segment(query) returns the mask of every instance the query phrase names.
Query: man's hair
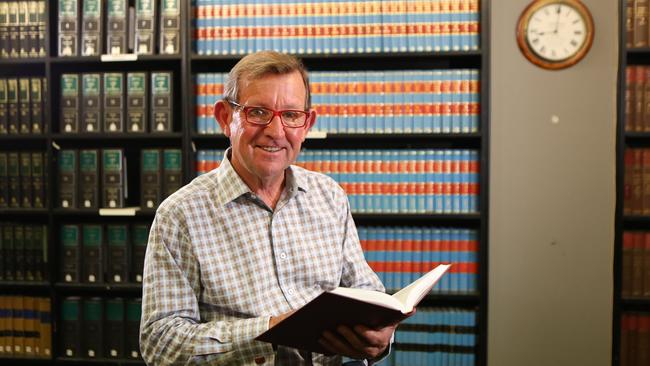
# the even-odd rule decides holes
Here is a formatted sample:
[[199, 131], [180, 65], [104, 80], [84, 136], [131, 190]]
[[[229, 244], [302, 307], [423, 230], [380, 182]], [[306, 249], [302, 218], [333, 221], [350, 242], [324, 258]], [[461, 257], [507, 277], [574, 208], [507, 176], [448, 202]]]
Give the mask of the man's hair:
[[231, 70], [224, 85], [224, 98], [233, 101], [238, 102], [239, 92], [242, 81], [248, 81], [257, 80], [268, 75], [283, 75], [298, 71], [301, 75], [303, 79], [306, 92], [305, 110], [311, 108], [311, 98], [309, 86], [309, 80], [306, 68], [300, 60], [294, 56], [272, 51], [260, 51], [246, 56], [239, 61]]

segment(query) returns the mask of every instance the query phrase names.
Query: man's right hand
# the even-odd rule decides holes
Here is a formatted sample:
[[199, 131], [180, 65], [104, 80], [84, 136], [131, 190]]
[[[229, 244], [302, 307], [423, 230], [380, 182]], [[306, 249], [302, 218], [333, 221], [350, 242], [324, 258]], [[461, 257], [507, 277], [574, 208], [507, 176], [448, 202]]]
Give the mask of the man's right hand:
[[280, 315], [278, 316], [271, 316], [269, 322], [269, 328], [271, 328], [281, 321], [288, 317], [296, 311], [294, 310]]

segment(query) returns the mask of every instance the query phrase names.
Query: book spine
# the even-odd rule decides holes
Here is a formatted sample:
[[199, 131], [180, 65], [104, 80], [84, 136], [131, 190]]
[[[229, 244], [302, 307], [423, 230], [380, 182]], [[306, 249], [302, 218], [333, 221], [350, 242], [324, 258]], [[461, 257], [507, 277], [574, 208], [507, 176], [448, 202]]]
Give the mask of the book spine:
[[163, 152], [163, 187], [162, 191], [163, 197], [168, 197], [182, 186], [182, 151], [179, 149], [165, 149]]
[[81, 299], [78, 297], [67, 297], [63, 299], [61, 306], [61, 316], [62, 322], [61, 327], [62, 339], [61, 348], [65, 357], [81, 357], [82, 320], [81, 313]]
[[123, 207], [124, 205], [125, 188], [124, 175], [124, 154], [122, 149], [103, 149], [102, 154], [102, 207], [114, 208]]
[[141, 152], [141, 207], [154, 208], [160, 204], [162, 195], [161, 166], [161, 152], [157, 149], [143, 149]]
[[82, 17], [81, 40], [81, 52], [82, 56], [97, 56], [101, 54], [103, 49], [103, 42], [102, 32], [103, 26], [102, 17], [103, 7], [102, 0], [82, 0]]
[[47, 244], [48, 240], [47, 229], [47, 225], [35, 225], [33, 231], [34, 264], [35, 278], [36, 281], [45, 281], [49, 279], [48, 256], [48, 248]]
[[123, 54], [128, 53], [128, 40], [127, 36], [128, 30], [128, 4], [127, 0], [107, 0], [107, 38], [106, 42], [108, 54]]
[[159, 47], [160, 47], [159, 54], [176, 54], [180, 53], [180, 0], [166, 0], [161, 2], [160, 16]]
[[31, 134], [31, 113], [30, 108], [31, 104], [30, 97], [30, 78], [19, 78], [18, 81], [18, 96], [19, 98], [18, 107], [19, 119], [18, 117], [19, 125], [18, 132], [21, 134]]
[[24, 321], [24, 352], [26, 357], [30, 358], [34, 358], [40, 350], [40, 346], [37, 346], [38, 335], [37, 326], [36, 298], [29, 296], [24, 296], [23, 301], [24, 311], [23, 309]]
[[19, 153], [20, 165], [20, 177], [21, 205], [22, 208], [30, 208], [34, 207], [34, 201], [32, 181], [33, 181], [31, 153], [30, 151], [23, 151]]
[[78, 22], [78, 5], [77, 0], [60, 0], [58, 10], [58, 56], [78, 56], [78, 35], [79, 31]]
[[5, 2], [0, 2], [0, 59], [5, 59], [9, 58], [9, 3]]
[[172, 101], [173, 95], [172, 76], [172, 72], [152, 72], [151, 77], [151, 132], [171, 132], [173, 128], [173, 120]]
[[64, 208], [74, 208], [78, 207], [77, 198], [77, 178], [77, 150], [61, 150], [58, 157], [59, 159], [58, 165], [59, 197], [59, 207]]
[[81, 249], [80, 245], [81, 241], [80, 229], [79, 225], [62, 225], [60, 232], [60, 239], [62, 252], [61, 255], [61, 262], [62, 264], [60, 268], [61, 272], [60, 277], [63, 282], [73, 283], [80, 282], [81, 274], [80, 268], [81, 254]]
[[126, 300], [126, 321], [125, 323], [126, 333], [125, 337], [126, 357], [132, 359], [137, 359], [141, 358], [139, 343], [139, 332], [142, 307], [141, 299]]
[[[10, 223], [3, 223], [2, 226], [3, 257], [8, 258], [12, 258], [15, 256], [14, 247], [14, 224]], [[15, 261], [5, 261], [4, 266], [4, 279], [8, 281], [15, 280], [16, 276], [15, 273], [15, 269], [16, 265]]]
[[35, 77], [30, 79], [30, 89], [31, 111], [31, 133], [36, 134], [42, 134], [44, 131], [43, 105], [42, 82], [41, 78]]
[[9, 51], [9, 57], [14, 59], [20, 57], [20, 3], [16, 1], [12, 2], [9, 2], [8, 25], [9, 37], [9, 41], [8, 45]]
[[127, 75], [127, 115], [126, 119], [128, 132], [146, 132], [148, 123], [147, 113], [148, 111], [148, 85], [147, 72], [129, 72]]
[[51, 306], [51, 302], [50, 298], [43, 297], [38, 299], [39, 313], [39, 332], [40, 336], [39, 340], [40, 344], [40, 356], [43, 358], [48, 358], [48, 359], [52, 357], [52, 325]]
[[8, 171], [8, 152], [0, 152], [0, 208], [7, 208], [9, 205], [9, 194]]
[[82, 338], [82, 351], [84, 357], [93, 358], [102, 358], [104, 349], [103, 340], [104, 328], [103, 330], [104, 316], [104, 304], [102, 298], [96, 297], [85, 299], [82, 302], [83, 306], [82, 313], [82, 330], [81, 334]]
[[12, 307], [13, 317], [12, 321], [13, 343], [13, 352], [14, 356], [25, 356], [25, 352], [24, 347], [25, 343], [24, 334], [24, 329], [25, 324], [24, 317], [24, 301], [22, 296], [11, 296], [12, 302]]
[[129, 263], [128, 242], [128, 229], [127, 225], [107, 225], [107, 282], [112, 283], [122, 283], [127, 282], [129, 277], [128, 272]]
[[87, 224], [82, 226], [82, 282], [93, 283], [104, 283], [104, 270], [103, 266], [104, 258], [104, 237], [103, 228], [101, 225]]
[[131, 237], [131, 281], [135, 283], [142, 283], [143, 277], [144, 261], [149, 232], [149, 226], [145, 224], [134, 224], [131, 228], [132, 232]]
[[96, 149], [85, 149], [79, 151], [79, 190], [80, 206], [84, 208], [99, 208], [99, 151]]
[[19, 130], [19, 92], [18, 79], [12, 78], [7, 80], [7, 107], [8, 111], [7, 118], [7, 130], [9, 134], [18, 134]]
[[8, 133], [8, 87], [6, 78], [0, 78], [0, 135], [4, 135]]
[[87, 133], [100, 132], [102, 124], [102, 99], [101, 92], [103, 88], [102, 83], [103, 79], [101, 73], [85, 73], [81, 75], [81, 109], [81, 122], [80, 131]]
[[79, 125], [80, 87], [80, 79], [78, 74], [63, 74], [61, 77], [61, 120], [60, 133], [74, 133], [78, 132]]
[[110, 299], [106, 299], [105, 306], [105, 311], [106, 319], [104, 331], [105, 331], [105, 344], [104, 355], [107, 357], [121, 359], [125, 358], [125, 310], [124, 300], [120, 298], [112, 298]]
[[20, 160], [18, 152], [8, 152], [8, 190], [9, 198], [8, 202], [10, 208], [17, 208], [21, 207], [21, 203], [22, 199], [21, 194], [20, 167]]
[[15, 224], [13, 228], [14, 255], [13, 257], [15, 261], [14, 268], [14, 279], [17, 281], [26, 281], [26, 263], [25, 257], [26, 257], [24, 233], [24, 226], [19, 224]]
[[104, 111], [104, 122], [103, 131], [111, 133], [119, 133], [124, 131], [124, 100], [125, 96], [124, 89], [124, 73], [104, 73], [103, 93], [104, 103], [103, 107]]
[[152, 0], [136, 0], [135, 10], [136, 14], [135, 39], [135, 53], [140, 54], [145, 54], [150, 55], [155, 53], [156, 46], [155, 42], [156, 18], [156, 6], [157, 2]]

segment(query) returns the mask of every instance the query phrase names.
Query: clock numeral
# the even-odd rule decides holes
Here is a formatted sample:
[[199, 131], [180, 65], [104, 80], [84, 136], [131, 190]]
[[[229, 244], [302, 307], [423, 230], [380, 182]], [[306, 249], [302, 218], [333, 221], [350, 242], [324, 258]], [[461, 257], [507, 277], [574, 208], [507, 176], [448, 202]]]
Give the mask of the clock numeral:
[[583, 34], [581, 30], [578, 30], [574, 31], [575, 36], [576, 35], [580, 35]]
[[572, 24], [575, 24], [580, 22], [582, 20], [579, 19], [577, 19], [573, 21]]
[[575, 47], [578, 46], [578, 42], [574, 39], [573, 38], [570, 42], [571, 45]]
[[551, 56], [554, 57], [556, 57], [556, 53], [555, 50], [552, 50], [551, 52]]
[[545, 53], [546, 51], [546, 50], [545, 46], [542, 46], [540, 50], [540, 53]]
[[536, 39], [532, 39], [531, 42], [532, 44], [536, 44], [539, 43], [539, 38], [534, 38]]

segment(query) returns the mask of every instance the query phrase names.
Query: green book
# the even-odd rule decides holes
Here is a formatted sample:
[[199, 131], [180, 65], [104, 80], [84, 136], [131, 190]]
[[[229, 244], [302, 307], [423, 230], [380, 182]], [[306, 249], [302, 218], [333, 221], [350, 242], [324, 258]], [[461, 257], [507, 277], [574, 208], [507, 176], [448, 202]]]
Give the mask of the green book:
[[179, 149], [165, 149], [163, 152], [163, 197], [168, 197], [182, 186], [182, 151]]
[[103, 357], [103, 348], [104, 350], [103, 339], [104, 305], [102, 298], [94, 297], [83, 300], [82, 341], [82, 346], [83, 356], [90, 358], [99, 358]]
[[63, 282], [79, 282], [81, 273], [80, 269], [81, 261], [81, 250], [80, 246], [81, 240], [80, 228], [79, 225], [63, 225], [60, 230], [61, 254], [61, 264], [60, 268], [61, 272], [60, 277]]
[[81, 313], [81, 297], [65, 297], [61, 304], [61, 321], [62, 319], [61, 330], [62, 336], [61, 345], [64, 356], [69, 357], [81, 357], [82, 320]]
[[159, 149], [142, 149], [141, 152], [141, 207], [154, 208], [160, 204], [161, 200], [162, 183], [161, 180], [161, 153]]
[[78, 5], [77, 0], [58, 0], [58, 27], [54, 27], [58, 30], [58, 56], [79, 56], [78, 49]]
[[102, 201], [103, 199], [102, 206], [109, 208], [117, 208], [124, 207], [124, 198], [125, 194], [124, 179], [124, 171], [123, 150], [119, 149], [104, 149], [102, 152]]
[[102, 79], [102, 75], [99, 73], [86, 73], [82, 75], [82, 87], [81, 98], [82, 102], [81, 121], [81, 131], [91, 133], [101, 131], [102, 117], [102, 105], [101, 101]]
[[[15, 258], [14, 247], [14, 223], [1, 223], [2, 231], [2, 243], [3, 251], [2, 253], [4, 258]], [[4, 265], [4, 279], [8, 281], [15, 280], [15, 273], [16, 261], [12, 260], [5, 260]]]
[[125, 340], [126, 354], [127, 358], [136, 359], [141, 358], [139, 343], [139, 333], [141, 314], [141, 299], [132, 299], [126, 301], [126, 322], [125, 326], [126, 330]]
[[146, 224], [132, 224], [131, 245], [131, 282], [142, 283], [143, 277], [144, 262], [150, 227]]
[[31, 121], [31, 113], [30, 106], [31, 108], [30, 79], [28, 78], [18, 78], [18, 117], [19, 125], [18, 129], [20, 134], [30, 134], [32, 122]]
[[82, 56], [96, 56], [101, 55], [103, 46], [102, 39], [102, 0], [82, 0], [82, 13], [81, 36], [81, 52]]
[[58, 172], [59, 176], [58, 180], [59, 184], [58, 191], [59, 189], [59, 207], [64, 208], [77, 208], [77, 150], [61, 150], [58, 157]]
[[172, 72], [151, 72], [151, 132], [171, 132], [173, 128], [173, 117], [172, 98], [173, 94], [172, 90]]
[[107, 226], [107, 282], [112, 283], [123, 283], [128, 281], [129, 254], [128, 251], [128, 226], [125, 224], [112, 224]]
[[79, 124], [80, 90], [80, 76], [77, 74], [61, 74], [61, 108], [60, 133], [74, 133], [78, 132]]
[[9, 208], [19, 208], [21, 205], [21, 192], [20, 169], [20, 161], [18, 152], [8, 152], [8, 174]]
[[85, 149], [79, 151], [79, 187], [80, 205], [84, 208], [99, 208], [99, 151], [96, 149]]
[[[8, 134], [8, 92], [7, 79], [3, 78], [0, 78], [0, 134]], [[0, 7], [3, 5], [0, 3]]]
[[160, 39], [159, 44], [160, 50], [160, 54], [176, 54], [180, 53], [180, 0], [161, 0], [160, 19], [160, 28], [159, 35]]
[[107, 0], [107, 54], [123, 54], [128, 53], [127, 33], [128, 31], [128, 4], [127, 0]]
[[155, 52], [155, 46], [156, 12], [156, 1], [148, 0], [136, 0], [135, 7], [135, 53], [150, 55]]
[[147, 97], [148, 93], [147, 72], [129, 72], [127, 75], [127, 132], [146, 132], [148, 121], [147, 115], [148, 109]]
[[106, 357], [119, 359], [125, 357], [125, 353], [124, 349], [125, 343], [125, 307], [124, 300], [120, 298], [110, 298], [106, 300], [105, 314], [106, 312], [105, 333], [105, 345], [104, 354]]
[[104, 240], [103, 229], [102, 225], [90, 224], [84, 224], [82, 228], [82, 282], [93, 283], [104, 283], [104, 268], [103, 263], [104, 257], [103, 252]]
[[124, 118], [123, 108], [124, 106], [124, 74], [120, 73], [105, 73], [104, 76], [103, 93], [104, 103], [103, 107], [104, 123], [103, 130], [110, 133], [119, 132], [123, 132]]
[[44, 118], [43, 113], [44, 107], [43, 103], [44, 101], [43, 96], [42, 81], [40, 77], [35, 77], [30, 79], [31, 107], [31, 133], [36, 134], [40, 134], [44, 133]]
[[20, 184], [21, 198], [20, 200], [22, 208], [32, 208], [33, 206], [32, 164], [31, 157], [32, 153], [29, 151], [21, 151], [19, 154], [20, 168], [19, 166], [20, 180]]
[[44, 153], [36, 151], [31, 153], [32, 173], [32, 187], [33, 203], [33, 207], [38, 208], [46, 208], [45, 184], [44, 155]]
[[18, 134], [19, 128], [19, 109], [18, 105], [19, 101], [18, 92], [19, 94], [18, 80], [14, 78], [9, 78], [11, 79], [7, 79], [7, 111], [8, 109], [7, 118], [7, 129], [9, 134]]

